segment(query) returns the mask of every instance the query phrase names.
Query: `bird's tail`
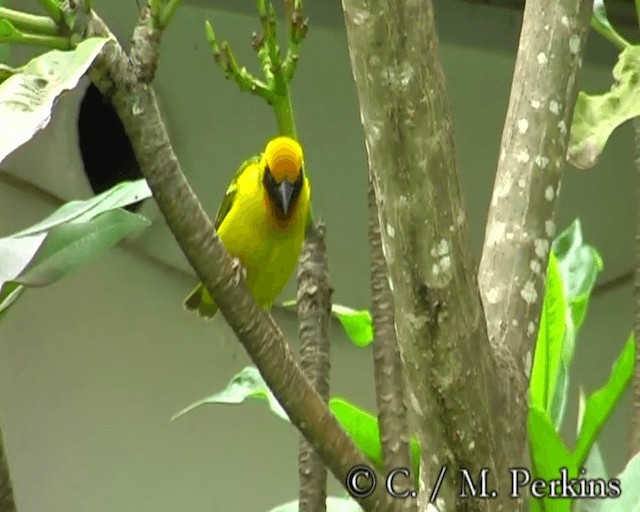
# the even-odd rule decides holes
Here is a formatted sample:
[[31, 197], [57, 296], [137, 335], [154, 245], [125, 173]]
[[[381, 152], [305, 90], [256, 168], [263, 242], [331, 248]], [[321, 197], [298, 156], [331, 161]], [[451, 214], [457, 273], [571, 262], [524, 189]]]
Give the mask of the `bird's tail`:
[[218, 307], [204, 286], [200, 282], [187, 297], [184, 301], [184, 306], [186, 310], [196, 312], [201, 318], [210, 319], [214, 317], [218, 311]]

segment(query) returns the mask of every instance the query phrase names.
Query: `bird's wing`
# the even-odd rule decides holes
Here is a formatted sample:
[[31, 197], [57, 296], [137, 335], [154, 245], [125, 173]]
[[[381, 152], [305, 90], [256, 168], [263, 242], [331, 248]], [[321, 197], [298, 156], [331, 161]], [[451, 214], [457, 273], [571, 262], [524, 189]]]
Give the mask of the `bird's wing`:
[[255, 156], [242, 163], [235, 176], [228, 188], [217, 212], [214, 224], [215, 228], [219, 229], [223, 221], [231, 209], [238, 190], [238, 181], [240, 176], [253, 164], [258, 164], [260, 160], [259, 156]]

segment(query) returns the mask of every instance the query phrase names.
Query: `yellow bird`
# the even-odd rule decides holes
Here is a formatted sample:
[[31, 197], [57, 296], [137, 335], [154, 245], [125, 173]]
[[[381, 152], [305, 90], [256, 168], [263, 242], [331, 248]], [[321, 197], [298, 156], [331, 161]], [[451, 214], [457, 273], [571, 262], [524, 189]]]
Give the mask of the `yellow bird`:
[[[262, 155], [251, 158], [242, 164], [226, 193], [219, 209], [214, 223], [220, 238], [231, 256], [238, 259], [245, 272], [245, 283], [257, 303], [263, 307], [268, 308], [286, 285], [295, 268], [304, 238], [310, 205], [310, 183], [304, 171], [303, 149], [298, 142], [288, 137], [278, 137], [269, 141]], [[187, 310], [196, 311], [201, 317], [212, 318], [219, 308], [201, 282], [183, 302]]]

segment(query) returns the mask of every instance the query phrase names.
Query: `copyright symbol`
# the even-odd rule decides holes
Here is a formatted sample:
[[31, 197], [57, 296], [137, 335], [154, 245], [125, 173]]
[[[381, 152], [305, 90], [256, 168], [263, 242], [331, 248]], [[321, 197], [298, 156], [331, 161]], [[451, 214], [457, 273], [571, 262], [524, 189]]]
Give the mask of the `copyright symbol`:
[[354, 498], [365, 498], [369, 496], [374, 492], [377, 482], [375, 474], [371, 468], [365, 465], [359, 465], [352, 468], [347, 475], [346, 480], [346, 488]]

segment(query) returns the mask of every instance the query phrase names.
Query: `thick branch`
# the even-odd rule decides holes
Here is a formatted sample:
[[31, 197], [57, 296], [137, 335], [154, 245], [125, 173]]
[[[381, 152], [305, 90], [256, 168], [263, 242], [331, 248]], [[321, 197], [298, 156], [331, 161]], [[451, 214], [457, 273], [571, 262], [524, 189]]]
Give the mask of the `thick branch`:
[[0, 511], [5, 512], [16, 512], [16, 507], [14, 499], [12, 483], [7, 459], [7, 455], [4, 446], [4, 441], [1, 431], [0, 433]]
[[[378, 203], [383, 248], [394, 298], [395, 321], [400, 353], [408, 381], [408, 400], [418, 420], [418, 436], [422, 446], [419, 507], [425, 511], [430, 493], [442, 465], [447, 463], [450, 476], [465, 467], [475, 473], [488, 465], [493, 476], [505, 484], [509, 466], [519, 463], [524, 443], [524, 408], [506, 400], [505, 389], [515, 387], [516, 396], [524, 397], [524, 388], [506, 372], [499, 373], [486, 334], [474, 268], [467, 241], [467, 225], [459, 187], [450, 117], [431, 0], [384, 2], [380, 0], [343, 0], [350, 54], [359, 99], [368, 157]], [[440, 510], [500, 510], [514, 510], [518, 505], [503, 492], [493, 501], [458, 500], [458, 480], [447, 477], [440, 492]]]
[[[329, 333], [332, 289], [330, 288], [324, 224], [320, 222], [316, 225], [309, 225], [299, 262], [298, 277], [297, 305], [301, 346], [300, 366], [305, 375], [325, 402], [329, 399], [330, 349]], [[299, 512], [321, 512], [326, 509], [327, 473], [324, 463], [304, 436], [301, 436], [299, 458]]]
[[[102, 93], [110, 99], [124, 126], [144, 175], [169, 228], [187, 259], [218, 305], [220, 310], [288, 415], [291, 421], [309, 441], [338, 480], [344, 482], [349, 469], [358, 464], [368, 464], [367, 460], [342, 429], [322, 399], [302, 373], [282, 333], [271, 317], [257, 305], [246, 288], [210, 221], [187, 182], [172, 147], [159, 111], [154, 91], [146, 82], [153, 74], [157, 60], [158, 34], [141, 35], [150, 30], [145, 8], [132, 42], [132, 54], [137, 58], [129, 60], [115, 40], [107, 44], [93, 66], [92, 78]], [[372, 495], [359, 502], [367, 510], [396, 510], [397, 505], [379, 485]], [[92, 14], [86, 35], [109, 35], [108, 29], [98, 17]]]
[[393, 306], [393, 296], [389, 287], [389, 279], [381, 241], [379, 216], [373, 184], [370, 178], [368, 195], [370, 263], [371, 271], [371, 309], [374, 332], [373, 353], [376, 394], [383, 458], [386, 472], [396, 468], [411, 468], [407, 414], [404, 392], [405, 385], [396, 336]]
[[636, 219], [635, 250], [634, 289], [633, 287], [634, 299], [634, 331], [636, 346], [636, 358], [634, 375], [632, 381], [632, 412], [630, 438], [630, 458], [640, 452], [640, 118], [634, 118], [633, 123], [635, 134], [635, 150], [636, 192], [638, 196]]
[[585, 49], [592, 4], [592, 0], [539, 0], [526, 3], [508, 111], [505, 123], [496, 178], [486, 231], [485, 243], [479, 273], [479, 280], [490, 338], [493, 344], [511, 352], [523, 372], [526, 357], [531, 351], [536, 337], [545, 289], [545, 278], [550, 245], [555, 233], [555, 213], [577, 91], [577, 79]]

